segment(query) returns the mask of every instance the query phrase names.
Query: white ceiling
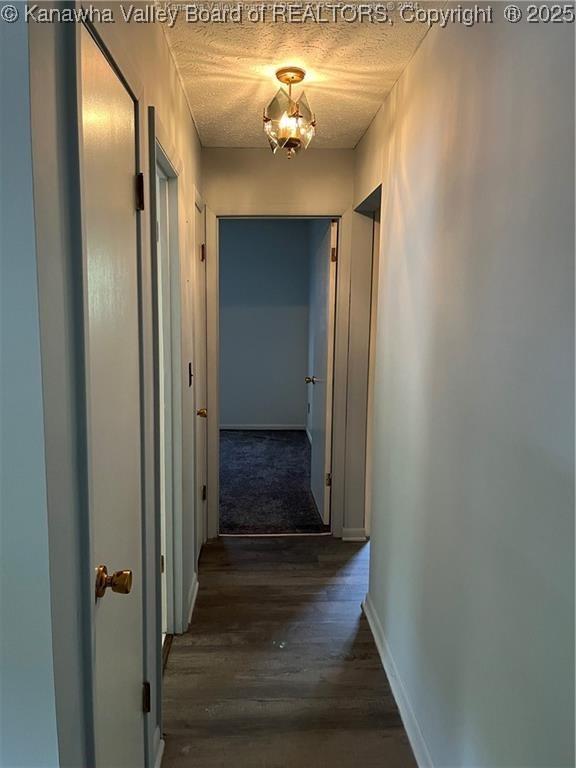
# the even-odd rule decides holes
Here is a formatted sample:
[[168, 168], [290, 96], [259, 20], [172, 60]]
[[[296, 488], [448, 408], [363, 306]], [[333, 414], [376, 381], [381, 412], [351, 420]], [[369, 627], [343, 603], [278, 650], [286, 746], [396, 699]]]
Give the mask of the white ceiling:
[[305, 89], [318, 123], [317, 134], [312, 146], [319, 148], [352, 148], [357, 144], [392, 87], [408, 63], [428, 29], [423, 24], [408, 24], [396, 18], [394, 23], [272, 23], [188, 23], [181, 13], [174, 27], [167, 30], [168, 40], [181, 74], [202, 144], [208, 147], [268, 147], [262, 128], [262, 110], [280, 86], [273, 74], [280, 66], [295, 64], [306, 69]]

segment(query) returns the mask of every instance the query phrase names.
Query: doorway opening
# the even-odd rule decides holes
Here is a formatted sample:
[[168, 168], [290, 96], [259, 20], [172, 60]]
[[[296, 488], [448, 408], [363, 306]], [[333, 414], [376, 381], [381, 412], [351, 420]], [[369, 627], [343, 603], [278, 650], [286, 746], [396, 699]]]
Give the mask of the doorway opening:
[[222, 218], [219, 223], [220, 463], [219, 531], [221, 535], [260, 535], [321, 534], [330, 532], [333, 378], [338, 222], [329, 218]]

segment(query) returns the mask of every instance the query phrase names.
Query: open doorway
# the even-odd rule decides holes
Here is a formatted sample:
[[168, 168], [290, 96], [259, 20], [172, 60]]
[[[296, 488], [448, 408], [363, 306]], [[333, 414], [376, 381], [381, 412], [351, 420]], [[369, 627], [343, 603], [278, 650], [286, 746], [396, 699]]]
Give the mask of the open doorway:
[[219, 225], [220, 431], [220, 485], [219, 530], [223, 535], [294, 534], [318, 534], [330, 531], [330, 511], [334, 337], [338, 223], [328, 218], [309, 219], [295, 218], [221, 218]]

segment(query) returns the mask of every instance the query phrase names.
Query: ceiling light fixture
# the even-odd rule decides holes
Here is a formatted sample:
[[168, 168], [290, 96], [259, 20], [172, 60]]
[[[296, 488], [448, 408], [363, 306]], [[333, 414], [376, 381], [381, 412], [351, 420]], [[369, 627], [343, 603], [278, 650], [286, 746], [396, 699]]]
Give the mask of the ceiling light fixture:
[[276, 73], [277, 80], [288, 86], [288, 93], [282, 86], [265, 109], [263, 115], [264, 129], [273, 152], [276, 153], [279, 148], [286, 150], [289, 159], [302, 150], [307, 148], [315, 134], [316, 121], [304, 92], [295, 101], [292, 97], [292, 86], [303, 81], [305, 77], [305, 71], [299, 67], [292, 66], [279, 69]]

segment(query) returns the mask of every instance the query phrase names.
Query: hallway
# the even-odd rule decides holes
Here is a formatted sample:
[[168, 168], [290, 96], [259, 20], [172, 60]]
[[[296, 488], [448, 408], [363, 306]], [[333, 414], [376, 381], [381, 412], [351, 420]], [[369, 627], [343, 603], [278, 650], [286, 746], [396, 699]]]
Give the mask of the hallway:
[[568, 3], [291, 3], [35, 2], [0, 0], [1, 157], [0, 204], [0, 768], [575, 768], [575, 174], [575, 4]]
[[321, 768], [325, 766], [405, 768], [416, 765], [366, 621], [360, 607], [368, 585], [368, 545], [347, 543], [328, 537], [303, 538], [221, 539], [204, 546], [200, 564], [200, 587], [192, 625], [187, 634], [174, 638], [164, 678], [164, 727], [166, 746], [163, 768], [231, 766], [235, 768]]

